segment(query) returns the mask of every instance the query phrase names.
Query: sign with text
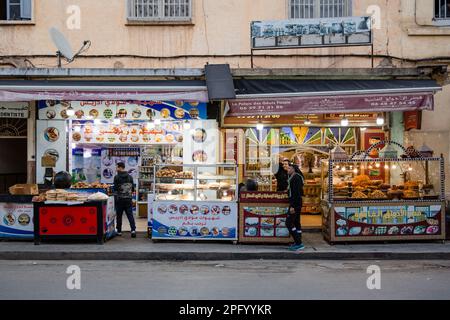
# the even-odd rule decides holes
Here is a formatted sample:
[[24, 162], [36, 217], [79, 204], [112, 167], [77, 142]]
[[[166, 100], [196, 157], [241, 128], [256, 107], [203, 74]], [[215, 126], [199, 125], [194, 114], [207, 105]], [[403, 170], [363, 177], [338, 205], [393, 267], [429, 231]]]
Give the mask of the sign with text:
[[173, 201], [154, 201], [153, 206], [152, 233], [152, 239], [172, 239], [177, 240], [181, 239], [194, 240], [237, 240], [237, 203], [233, 202], [219, 202]]
[[27, 119], [29, 116], [29, 110], [28, 103], [24, 102], [25, 103], [13, 103], [3, 102], [5, 103], [0, 103], [0, 118], [18, 118]]
[[443, 205], [439, 203], [433, 204], [428, 204], [424, 203], [415, 205], [411, 204], [393, 205], [366, 205], [351, 207], [338, 206], [334, 208], [335, 212], [335, 237], [380, 237], [429, 236], [443, 235], [442, 214]]
[[309, 114], [347, 113], [358, 112], [388, 112], [418, 110], [433, 110], [434, 106], [434, 101], [433, 94], [429, 93], [417, 93], [419, 94], [373, 95], [320, 96], [278, 98], [250, 99], [244, 99], [230, 100], [229, 105], [230, 109], [226, 116], [246, 116], [275, 114], [282, 115]]
[[358, 45], [372, 45], [371, 17], [365, 16], [363, 17], [346, 17], [332, 18], [310, 19], [268, 20], [270, 21], [252, 21], [251, 28], [252, 49], [298, 48], [305, 47], [337, 46]]

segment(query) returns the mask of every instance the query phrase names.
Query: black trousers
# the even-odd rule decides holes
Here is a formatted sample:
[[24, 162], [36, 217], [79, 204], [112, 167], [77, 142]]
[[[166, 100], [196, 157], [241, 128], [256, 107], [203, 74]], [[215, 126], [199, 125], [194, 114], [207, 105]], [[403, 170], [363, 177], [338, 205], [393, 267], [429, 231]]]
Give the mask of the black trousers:
[[135, 219], [134, 219], [132, 207], [132, 202], [131, 200], [129, 201], [117, 201], [115, 205], [116, 205], [117, 225], [117, 231], [120, 232], [122, 231], [122, 217], [124, 212], [125, 212], [129, 222], [131, 229], [131, 231], [135, 231], [136, 229]]
[[302, 244], [302, 235], [300, 218], [301, 212], [301, 207], [297, 208], [294, 208], [295, 213], [290, 213], [291, 206], [290, 208], [289, 206], [286, 222], [286, 227], [288, 228], [289, 232], [293, 238], [296, 245]]

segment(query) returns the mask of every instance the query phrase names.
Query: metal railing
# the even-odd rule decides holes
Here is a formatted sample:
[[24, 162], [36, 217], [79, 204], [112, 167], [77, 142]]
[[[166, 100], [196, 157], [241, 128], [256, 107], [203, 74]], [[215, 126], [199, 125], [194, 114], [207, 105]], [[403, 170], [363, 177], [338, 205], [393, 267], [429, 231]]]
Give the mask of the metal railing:
[[187, 21], [191, 19], [192, 11], [192, 0], [128, 0], [128, 19], [138, 21]]
[[352, 16], [352, 0], [289, 0], [289, 17], [292, 19], [317, 18], [324, 18], [347, 17]]
[[435, 0], [435, 19], [450, 19], [450, 0]]

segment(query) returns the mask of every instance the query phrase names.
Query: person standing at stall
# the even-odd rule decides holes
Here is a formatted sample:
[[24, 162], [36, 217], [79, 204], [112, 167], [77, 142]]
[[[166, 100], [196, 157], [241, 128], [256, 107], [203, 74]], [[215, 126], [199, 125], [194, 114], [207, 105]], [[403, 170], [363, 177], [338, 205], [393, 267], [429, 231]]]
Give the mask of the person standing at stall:
[[136, 227], [135, 220], [133, 215], [132, 206], [132, 200], [134, 189], [134, 182], [132, 177], [128, 173], [125, 169], [125, 164], [122, 162], [118, 162], [116, 169], [118, 173], [114, 178], [115, 203], [116, 207], [117, 221], [117, 235], [122, 236], [122, 218], [123, 212], [125, 212], [129, 222], [131, 229], [131, 237], [134, 238], [136, 237]]
[[275, 175], [277, 182], [277, 191], [280, 192], [286, 191], [288, 187], [288, 176], [287, 169], [289, 162], [288, 158], [283, 158], [280, 163], [278, 171]]
[[302, 234], [300, 218], [301, 212], [303, 191], [304, 181], [304, 177], [298, 166], [292, 163], [287, 164], [288, 182], [288, 191], [289, 201], [290, 205], [287, 214], [286, 225], [290, 233], [294, 240], [294, 244], [289, 247], [289, 250], [296, 251], [304, 249], [304, 246], [302, 240]]

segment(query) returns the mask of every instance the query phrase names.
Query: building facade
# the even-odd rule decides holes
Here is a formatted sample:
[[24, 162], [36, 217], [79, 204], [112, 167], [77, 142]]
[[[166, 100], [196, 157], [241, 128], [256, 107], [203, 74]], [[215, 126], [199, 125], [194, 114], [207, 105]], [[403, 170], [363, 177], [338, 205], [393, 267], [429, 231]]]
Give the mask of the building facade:
[[[77, 77], [62, 72], [58, 77], [67, 79], [89, 77], [106, 78], [106, 73], [91, 74], [93, 68], [128, 70], [139, 80], [157, 76], [158, 71], [147, 77], [136, 69], [170, 70], [182, 77], [196, 77], [207, 64], [229, 64], [234, 76], [253, 76], [274, 74], [269, 70], [277, 70], [278, 76], [312, 78], [385, 78], [394, 72], [403, 73], [399, 70], [441, 67], [429, 75], [444, 87], [435, 97], [435, 112], [423, 112], [421, 129], [408, 131], [401, 137], [406, 145], [413, 140], [417, 146], [425, 142], [438, 154], [442, 153], [446, 159], [450, 159], [450, 114], [447, 110], [450, 99], [450, 83], [444, 68], [450, 63], [450, 0], [213, 0], [42, 0], [0, 0], [0, 79], [25, 78], [34, 71], [44, 69], [36, 78], [45, 79], [58, 76], [56, 50], [48, 30], [54, 26], [66, 36], [74, 53], [89, 39], [90, 43], [88, 50], [81, 52], [72, 63], [63, 60], [63, 69], [77, 69]], [[251, 71], [250, 22], [262, 20], [280, 20], [292, 18], [319, 18], [366, 15], [373, 16], [373, 55], [370, 47], [344, 47], [255, 51]], [[34, 111], [28, 121], [28, 144], [29, 178], [34, 164]], [[161, 72], [162, 78], [170, 73]]]

